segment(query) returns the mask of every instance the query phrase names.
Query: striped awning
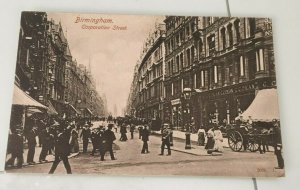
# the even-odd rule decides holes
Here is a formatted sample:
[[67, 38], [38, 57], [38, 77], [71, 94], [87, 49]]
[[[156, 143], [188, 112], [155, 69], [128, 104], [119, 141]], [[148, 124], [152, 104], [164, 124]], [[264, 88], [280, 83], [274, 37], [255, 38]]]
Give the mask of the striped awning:
[[13, 105], [18, 105], [28, 107], [35, 107], [40, 108], [47, 109], [47, 107], [35, 100], [27, 94], [16, 85], [14, 85], [13, 100]]
[[247, 110], [243, 112], [240, 116], [236, 117], [236, 120], [240, 120], [245, 121], [249, 120], [249, 117], [252, 121], [269, 122], [270, 122], [275, 119], [277, 120], [281, 119], [279, 117], [279, 110], [278, 103], [277, 90], [275, 89], [264, 89], [259, 91], [253, 101], [247, 109]]

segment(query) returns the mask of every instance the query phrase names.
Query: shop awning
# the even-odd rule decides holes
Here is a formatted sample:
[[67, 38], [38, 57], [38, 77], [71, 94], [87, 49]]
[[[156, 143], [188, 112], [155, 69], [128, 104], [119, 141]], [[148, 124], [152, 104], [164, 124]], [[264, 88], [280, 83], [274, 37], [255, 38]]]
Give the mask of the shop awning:
[[69, 104], [69, 105], [74, 112], [79, 115], [80, 115], [80, 113], [73, 105]]
[[13, 105], [17, 105], [29, 107], [35, 107], [40, 108], [47, 109], [47, 107], [40, 103], [35, 100], [23, 91], [16, 85], [14, 85], [13, 100]]
[[58, 113], [52, 104], [51, 101], [48, 101], [49, 106], [48, 107], [47, 113], [50, 115], [57, 115]]
[[258, 91], [258, 92], [255, 98], [249, 107], [241, 115], [236, 118], [237, 120], [239, 119], [245, 121], [249, 120], [249, 115], [253, 121], [270, 122], [274, 119], [279, 120], [279, 110], [278, 103], [277, 90], [275, 89], [265, 89]]

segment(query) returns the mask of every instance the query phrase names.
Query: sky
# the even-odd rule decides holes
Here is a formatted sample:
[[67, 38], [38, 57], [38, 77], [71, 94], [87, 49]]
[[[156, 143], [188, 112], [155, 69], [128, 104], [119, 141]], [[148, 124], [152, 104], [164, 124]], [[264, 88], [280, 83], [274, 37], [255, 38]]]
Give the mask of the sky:
[[[74, 59], [76, 59], [77, 63], [88, 66], [90, 61], [92, 75], [96, 81], [97, 90], [101, 94], [105, 93], [108, 107], [108, 111], [114, 113], [114, 105], [116, 105], [118, 111], [118, 115], [122, 114], [121, 111], [125, 108], [133, 76], [133, 70], [140, 56], [143, 45], [149, 34], [154, 28], [156, 23], [163, 23], [164, 16], [121, 15], [88, 14], [60, 13], [47, 13], [49, 21], [51, 18], [57, 23], [61, 22], [64, 33], [68, 41], [71, 53]], [[78, 17], [86, 19], [103, 19], [98, 24], [85, 21], [77, 20]], [[127, 30], [113, 30], [114, 26], [118, 26]], [[85, 29], [89, 26], [96, 26], [101, 29]], [[110, 29], [102, 29], [105, 27]]]

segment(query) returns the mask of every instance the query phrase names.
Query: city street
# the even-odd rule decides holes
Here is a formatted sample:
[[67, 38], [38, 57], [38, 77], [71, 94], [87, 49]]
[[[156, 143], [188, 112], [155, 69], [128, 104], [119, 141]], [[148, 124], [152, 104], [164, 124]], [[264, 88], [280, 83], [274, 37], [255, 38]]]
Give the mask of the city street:
[[[277, 163], [273, 152], [267, 152], [266, 154], [262, 154], [249, 152], [233, 152], [230, 148], [225, 148], [223, 155], [219, 156], [203, 155], [199, 156], [183, 152], [186, 150], [179, 151], [172, 151], [172, 156], [166, 156], [166, 150], [164, 156], [159, 156], [160, 150], [160, 145], [161, 141], [159, 136], [154, 135], [150, 136], [149, 150], [150, 154], [141, 154], [142, 142], [138, 137], [138, 133], [134, 133], [134, 139], [130, 140], [130, 133], [127, 133], [128, 141], [124, 142], [119, 141], [120, 133], [116, 134], [117, 139], [115, 142], [115, 155], [118, 160], [111, 160], [109, 154], [106, 154], [105, 161], [101, 162], [98, 152], [95, 156], [92, 156], [88, 153], [83, 155], [82, 153], [75, 157], [69, 159], [72, 169], [73, 174], [83, 174], [118, 175], [193, 175], [200, 175], [213, 176], [217, 175], [236, 176], [280, 176], [284, 175], [284, 170], [273, 170]], [[27, 166], [21, 169], [17, 169], [7, 170], [8, 173], [48, 173], [52, 163], [47, 163], [31, 166]], [[66, 174], [62, 161], [55, 172], [57, 174]], [[176, 139], [174, 142], [174, 148], [179, 147], [184, 147], [184, 140]], [[194, 151], [204, 152], [204, 148], [194, 145], [193, 146]], [[90, 142], [89, 147], [89, 153], [91, 151], [92, 146]]]

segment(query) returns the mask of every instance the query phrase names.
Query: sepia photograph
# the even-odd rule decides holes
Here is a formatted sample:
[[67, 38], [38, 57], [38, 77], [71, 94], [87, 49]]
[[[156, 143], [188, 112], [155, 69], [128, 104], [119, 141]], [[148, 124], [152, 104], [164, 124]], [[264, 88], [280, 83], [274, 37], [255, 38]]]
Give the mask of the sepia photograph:
[[42, 12], [25, 11], [21, 13], [16, 61], [15, 78], [5, 164], [5, 173], [80, 174], [126, 176], [220, 176], [243, 177], [285, 177], [283, 151], [277, 89], [273, 41], [272, 20], [268, 18], [248, 17], [181, 16], [169, 16]]

